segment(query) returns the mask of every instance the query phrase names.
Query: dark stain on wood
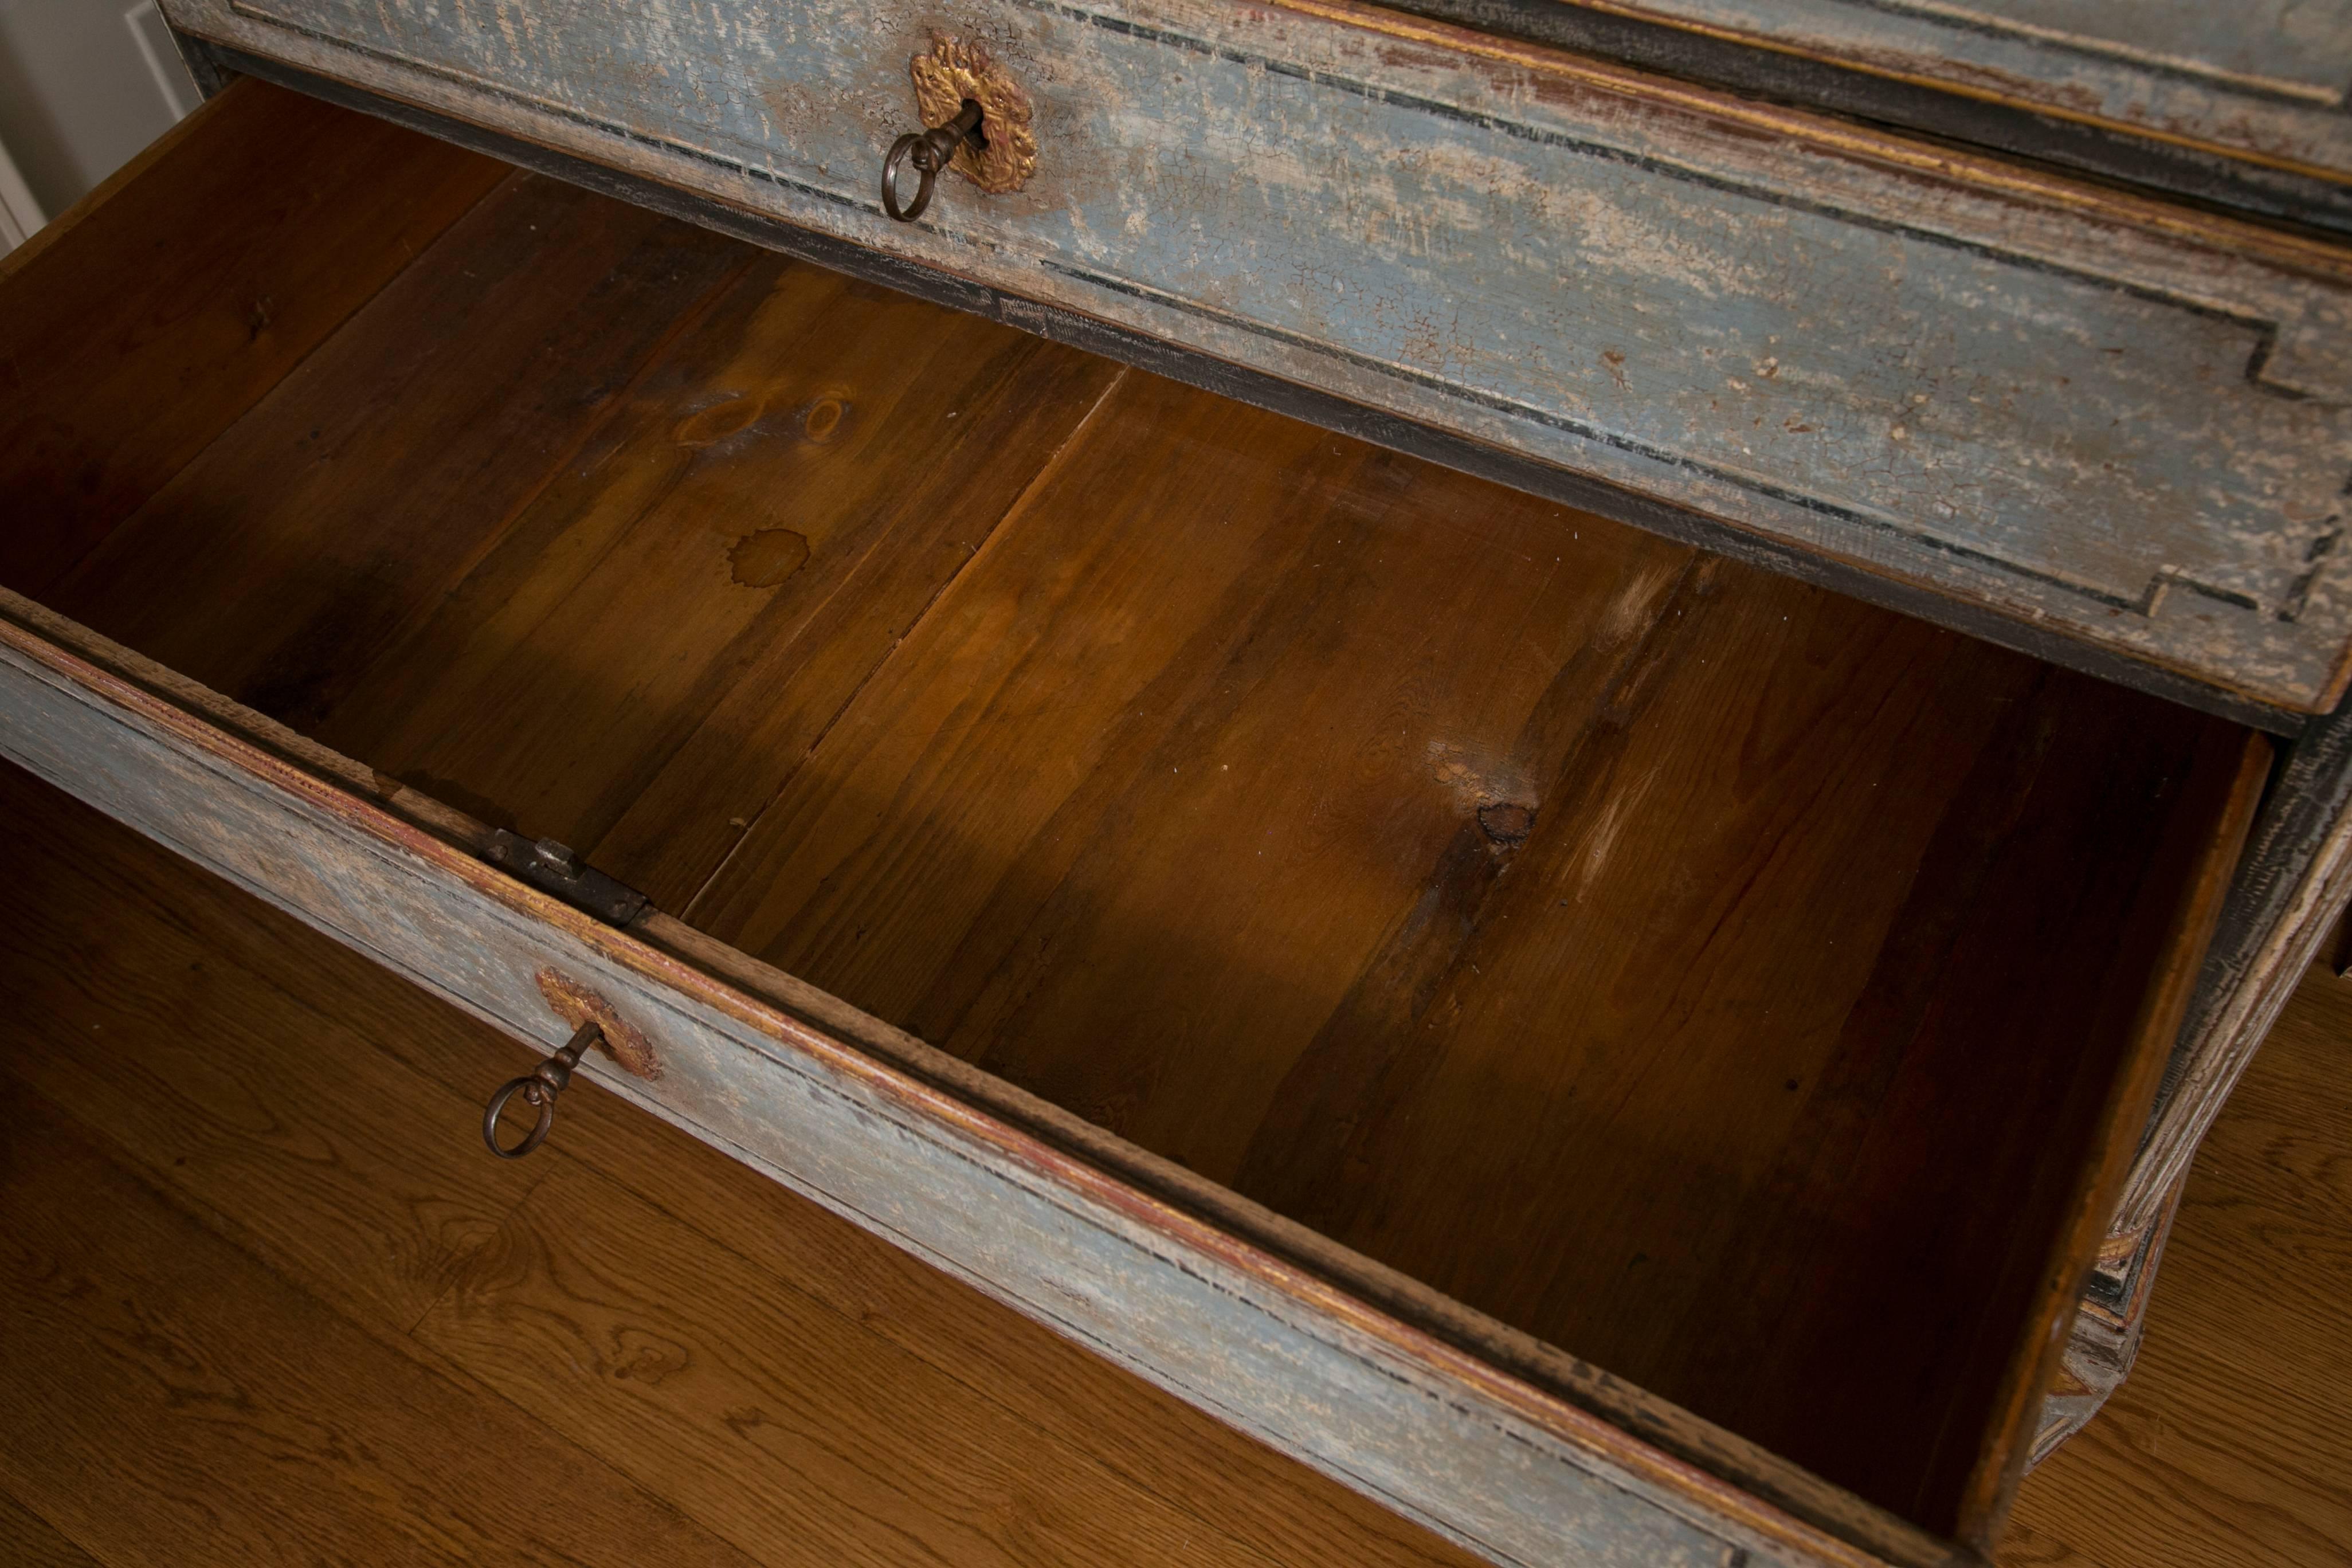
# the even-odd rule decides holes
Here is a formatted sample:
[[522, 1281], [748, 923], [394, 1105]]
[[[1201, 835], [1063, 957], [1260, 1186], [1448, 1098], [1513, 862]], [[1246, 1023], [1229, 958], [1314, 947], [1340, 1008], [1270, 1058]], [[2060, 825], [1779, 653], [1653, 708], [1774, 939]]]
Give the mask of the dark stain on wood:
[[1496, 802], [1479, 806], [1477, 814], [1478, 822], [1488, 838], [1500, 848], [1514, 847], [1526, 841], [1535, 826], [1536, 812], [1532, 806], [1507, 802]]
[[729, 552], [730, 575], [738, 585], [764, 588], [776, 586], [804, 566], [811, 552], [806, 536], [787, 529], [763, 529], [740, 537]]

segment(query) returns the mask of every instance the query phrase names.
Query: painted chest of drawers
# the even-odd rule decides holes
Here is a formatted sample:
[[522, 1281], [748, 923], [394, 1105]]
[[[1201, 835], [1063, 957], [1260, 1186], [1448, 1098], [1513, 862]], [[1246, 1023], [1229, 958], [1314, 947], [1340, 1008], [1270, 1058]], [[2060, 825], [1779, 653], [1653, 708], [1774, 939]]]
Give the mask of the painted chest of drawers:
[[[2053, 76], [1969, 120], [1964, 83], [1851, 38], [1663, 7], [1389, 11], [1328, 1], [594, 7], [174, 0], [164, 6], [215, 97], [199, 116], [1, 268], [0, 752], [521, 1037], [791, 1186], [1500, 1564], [1978, 1562], [2028, 1458], [2081, 1423], [2124, 1368], [2187, 1158], [2344, 897], [2351, 594], [2335, 574], [2352, 450], [2352, 249], [2332, 237], [2326, 153]], [[884, 158], [963, 112], [909, 222], [886, 210]], [[1909, 94], [1842, 118], [1864, 79]]]

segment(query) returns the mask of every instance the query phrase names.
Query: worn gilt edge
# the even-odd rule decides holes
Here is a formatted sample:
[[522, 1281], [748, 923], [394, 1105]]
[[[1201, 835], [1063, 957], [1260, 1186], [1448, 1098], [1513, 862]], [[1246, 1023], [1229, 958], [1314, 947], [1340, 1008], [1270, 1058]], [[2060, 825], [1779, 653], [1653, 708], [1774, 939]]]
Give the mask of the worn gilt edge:
[[982, 132], [985, 149], [976, 154], [968, 142], [958, 147], [950, 165], [985, 193], [1003, 194], [1021, 189], [1037, 168], [1037, 147], [1032, 126], [1032, 106], [1026, 94], [982, 45], [935, 34], [931, 52], [912, 57], [909, 68], [922, 121], [926, 126], [944, 125], [955, 119], [966, 99], [979, 103], [982, 110]]
[[1272, 8], [1519, 68], [1628, 99], [1765, 131], [1837, 153], [1911, 173], [1973, 186], [1985, 192], [2247, 256], [2286, 269], [2352, 283], [2352, 247], [2247, 221], [2001, 159], [1685, 83], [1557, 47], [1527, 42], [1349, 0], [1261, 0]]
[[2252, 146], [2197, 137], [2139, 121], [2118, 119], [2074, 108], [2053, 98], [2033, 98], [2003, 92], [1952, 76], [1896, 68], [1857, 54], [1840, 53], [1785, 41], [1766, 35], [1612, 0], [1577, 0], [1578, 5], [1604, 14], [1954, 96], [2109, 131], [2137, 141], [2156, 142], [2226, 159], [2338, 184], [2344, 179], [2344, 170], [2266, 152]]
[[[1890, 1560], [1921, 1563], [1975, 1563], [1975, 1555], [1865, 1504], [1888, 1531], [1883, 1555], [1788, 1512], [1565, 1400], [1510, 1375], [1248, 1241], [1233, 1236], [816, 1028], [793, 1014], [720, 981], [636, 935], [611, 927], [503, 873], [443, 837], [176, 705], [22, 626], [13, 614], [0, 614], [0, 644], [105, 709], [119, 710], [408, 859], [421, 863], [536, 925], [552, 928], [598, 957], [734, 1021], [783, 1048], [780, 1066], [798, 1056], [900, 1108], [910, 1119], [900, 1131], [937, 1142], [936, 1129], [983, 1146], [1037, 1180], [1039, 1194], [1080, 1218], [1088, 1217], [1061, 1194], [1092, 1205], [1174, 1247], [1222, 1265], [1299, 1310], [1299, 1319], [1335, 1323], [1408, 1371], [1484, 1400], [1496, 1417], [1514, 1419], [1579, 1456], [1599, 1480], [1621, 1476], [1658, 1496], [1697, 1498], [1720, 1514], [1707, 1527], [1732, 1524], [1761, 1542], [1834, 1568], [1874, 1568]], [[28, 603], [0, 589], [0, 613]], [[638, 927], [665, 920], [649, 910]], [[1352, 1354], [1363, 1352], [1317, 1334]], [[253, 712], [263, 730], [279, 727]]]

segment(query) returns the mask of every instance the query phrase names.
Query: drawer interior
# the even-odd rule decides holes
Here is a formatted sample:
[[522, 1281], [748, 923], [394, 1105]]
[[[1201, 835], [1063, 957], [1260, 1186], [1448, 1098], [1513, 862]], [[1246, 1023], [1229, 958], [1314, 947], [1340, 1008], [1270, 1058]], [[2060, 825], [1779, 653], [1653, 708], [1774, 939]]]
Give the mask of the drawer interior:
[[[2093, 1192], [2168, 1040], [2266, 743], [2242, 729], [1827, 593], [781, 258], [245, 82], [200, 118], [252, 143], [214, 206], [158, 218], [187, 182], [163, 159], [0, 282], [0, 488], [31, 502], [0, 535], [0, 582], [455, 806], [577, 850], [693, 925], [1527, 1335], [1671, 1400], [1943, 1535], [1957, 1531], [1986, 1455], [2021, 1438], [2041, 1357], [2097, 1230]], [[233, 245], [125, 306], [98, 289], [70, 355], [37, 332], [109, 257], [152, 256], [171, 221]]]

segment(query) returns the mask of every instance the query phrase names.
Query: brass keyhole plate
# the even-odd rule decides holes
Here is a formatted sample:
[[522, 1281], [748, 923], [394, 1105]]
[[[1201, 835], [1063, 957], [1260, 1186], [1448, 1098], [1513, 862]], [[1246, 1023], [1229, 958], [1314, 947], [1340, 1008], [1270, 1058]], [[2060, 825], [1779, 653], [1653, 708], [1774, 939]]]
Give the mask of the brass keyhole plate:
[[1037, 149], [1031, 124], [1032, 108], [1027, 95], [983, 46], [935, 34], [930, 51], [913, 56], [909, 68], [923, 124], [936, 126], [951, 122], [967, 99], [982, 104], [981, 135], [985, 146], [974, 147], [969, 141], [958, 148], [950, 165], [988, 194], [1003, 194], [1022, 188], [1036, 169]]
[[582, 983], [551, 967], [540, 969], [534, 977], [543, 997], [560, 1018], [576, 1029], [592, 1023], [599, 1027], [603, 1044], [617, 1065], [633, 1076], [655, 1080], [663, 1075], [660, 1058], [644, 1034], [618, 1012], [609, 1002]]

